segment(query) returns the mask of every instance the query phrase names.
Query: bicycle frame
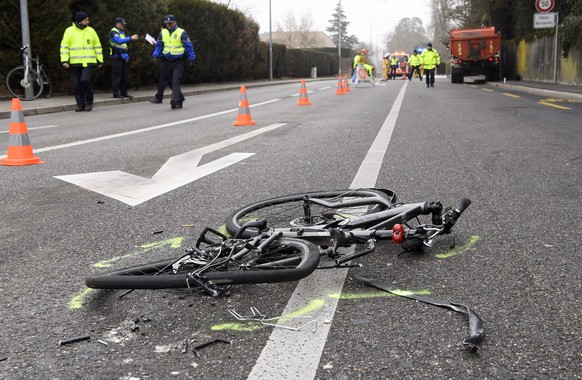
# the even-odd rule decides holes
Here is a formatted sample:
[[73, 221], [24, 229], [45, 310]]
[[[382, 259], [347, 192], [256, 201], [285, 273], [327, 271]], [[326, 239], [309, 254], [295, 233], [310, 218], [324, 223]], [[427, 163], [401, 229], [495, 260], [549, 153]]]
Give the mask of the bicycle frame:
[[27, 88], [31, 87], [30, 86], [29, 75], [31, 64], [31, 59], [26, 50], [29, 46], [24, 46], [21, 50], [24, 57], [24, 62], [25, 72], [23, 81], [21, 83], [22, 87]]
[[[411, 241], [428, 246], [432, 246], [432, 239], [438, 235], [450, 233], [452, 227], [460, 215], [471, 202], [467, 199], [463, 199], [459, 208], [449, 210], [443, 215], [443, 208], [440, 202], [428, 202], [404, 204], [394, 204], [387, 199], [379, 196], [366, 198], [344, 199], [336, 203], [306, 196], [303, 201], [303, 216], [295, 219], [299, 224], [312, 222], [310, 204], [316, 204], [331, 209], [340, 209], [361, 206], [371, 207], [375, 205], [381, 205], [387, 209], [349, 218], [341, 219], [319, 226], [300, 226], [284, 228], [270, 228], [265, 225], [261, 231], [260, 221], [248, 222], [248, 227], [259, 227], [259, 235], [264, 236], [276, 236], [305, 239], [321, 246], [332, 246], [324, 252], [336, 260], [336, 267], [355, 258], [371, 253], [375, 247], [375, 240], [391, 240], [397, 243], [401, 243], [405, 240]], [[366, 243], [366, 249], [346, 255], [342, 257], [338, 253], [338, 248], [350, 246], [357, 243]], [[414, 228], [402, 226], [422, 215], [432, 215], [432, 224], [420, 224]], [[241, 229], [235, 238], [242, 234], [245, 229]]]

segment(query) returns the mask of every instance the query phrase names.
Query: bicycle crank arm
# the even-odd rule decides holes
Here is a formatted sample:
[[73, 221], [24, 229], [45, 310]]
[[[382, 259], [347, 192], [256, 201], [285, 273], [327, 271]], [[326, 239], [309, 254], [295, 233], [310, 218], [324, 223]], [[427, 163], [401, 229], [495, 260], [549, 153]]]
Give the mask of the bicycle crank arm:
[[371, 244], [373, 245], [369, 248], [352, 254], [335, 260], [336, 265], [334, 266], [338, 267], [342, 264], [352, 260], [370, 253], [374, 251], [375, 248], [373, 244]]

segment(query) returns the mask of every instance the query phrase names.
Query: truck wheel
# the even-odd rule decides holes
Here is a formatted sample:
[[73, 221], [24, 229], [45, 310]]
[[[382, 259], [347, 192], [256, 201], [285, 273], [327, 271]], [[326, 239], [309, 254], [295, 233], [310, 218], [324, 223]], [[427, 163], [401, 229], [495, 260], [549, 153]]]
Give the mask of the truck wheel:
[[454, 73], [452, 73], [451, 76], [451, 83], [458, 83], [458, 74]]

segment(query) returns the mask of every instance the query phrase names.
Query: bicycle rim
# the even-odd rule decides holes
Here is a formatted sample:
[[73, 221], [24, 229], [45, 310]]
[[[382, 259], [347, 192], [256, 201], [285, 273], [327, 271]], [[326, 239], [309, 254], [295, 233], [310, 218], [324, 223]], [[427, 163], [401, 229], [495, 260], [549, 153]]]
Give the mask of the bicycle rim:
[[51, 78], [47, 71], [42, 68], [41, 66], [40, 71], [40, 72], [43, 84], [42, 92], [42, 96], [46, 98], [50, 98], [52, 94], [52, 83]]
[[[25, 78], [25, 72], [26, 70], [24, 66], [20, 66], [11, 70], [6, 77], [6, 84], [9, 91], [14, 97], [24, 100], [33, 100], [39, 97], [43, 88], [43, 81], [37, 73], [29, 69], [27, 81]], [[32, 97], [26, 98], [26, 92], [27, 88], [31, 89]]]
[[[381, 197], [389, 202], [392, 200], [388, 194], [371, 189], [361, 189], [357, 190], [346, 190], [303, 193], [273, 198], [248, 205], [236, 211], [228, 218], [226, 226], [230, 233], [236, 234], [244, 223], [251, 220], [265, 219], [269, 227], [277, 229], [322, 226], [341, 219], [347, 219], [380, 211], [386, 209], [385, 205], [373, 202], [373, 198]], [[306, 216], [305, 204], [304, 199], [306, 195], [311, 199], [319, 199], [340, 204], [346, 201], [358, 199], [369, 200], [367, 205], [352, 206], [329, 208], [312, 203], [309, 204], [309, 209]], [[258, 232], [249, 229], [244, 231], [243, 237], [250, 237]]]
[[[197, 287], [196, 283], [190, 279], [191, 274], [199, 272], [201, 278], [220, 286], [239, 284], [250, 284], [295, 281], [307, 276], [313, 272], [319, 263], [319, 249], [311, 243], [297, 239], [280, 239], [269, 246], [264, 253], [258, 255], [254, 252], [250, 252], [240, 259], [202, 271], [202, 267], [206, 266], [208, 257], [203, 258], [195, 253], [177, 258], [139, 265], [96, 275], [86, 278], [86, 285], [91, 288], [102, 289], [160, 289]], [[211, 256], [215, 254], [211, 248], [203, 252]]]

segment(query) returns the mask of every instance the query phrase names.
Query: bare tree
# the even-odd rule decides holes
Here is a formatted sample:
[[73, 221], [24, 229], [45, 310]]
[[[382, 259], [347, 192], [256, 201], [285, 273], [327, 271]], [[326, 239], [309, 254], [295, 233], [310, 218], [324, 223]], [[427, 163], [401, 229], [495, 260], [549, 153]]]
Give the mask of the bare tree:
[[409, 52], [418, 46], [426, 43], [427, 39], [426, 32], [421, 19], [416, 17], [412, 18], [404, 18], [400, 20], [394, 32], [388, 34], [384, 40], [386, 51], [405, 51]]
[[313, 31], [313, 19], [310, 12], [304, 13], [298, 21], [293, 11], [290, 11], [281, 21], [276, 24], [276, 31], [281, 32], [286, 32], [284, 39], [284, 42], [287, 46], [295, 48], [304, 48], [313, 47], [316, 42]]

